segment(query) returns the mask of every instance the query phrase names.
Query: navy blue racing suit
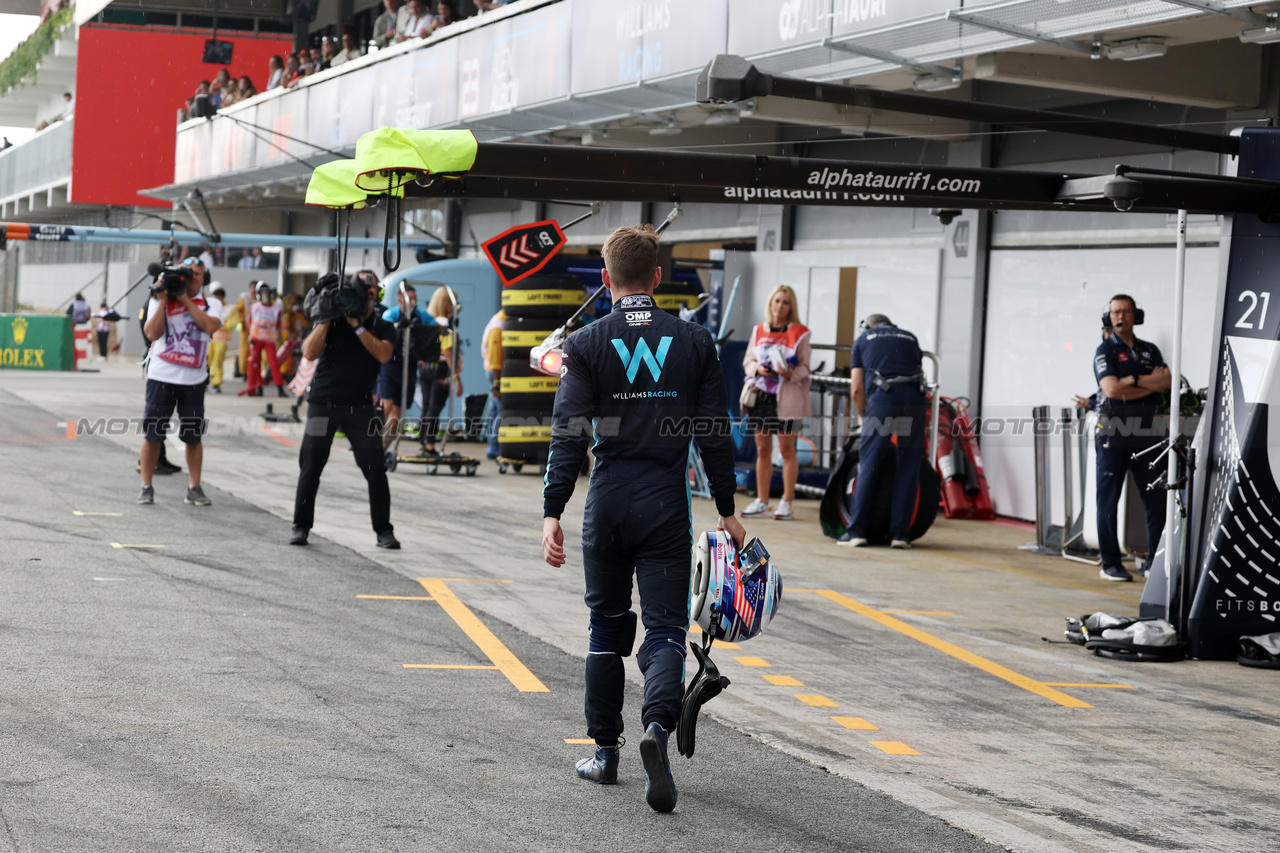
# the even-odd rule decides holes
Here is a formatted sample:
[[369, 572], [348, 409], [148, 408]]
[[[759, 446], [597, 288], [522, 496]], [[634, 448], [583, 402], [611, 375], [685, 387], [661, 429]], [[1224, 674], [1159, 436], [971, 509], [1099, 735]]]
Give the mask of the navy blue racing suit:
[[[927, 400], [918, 382], [902, 382], [885, 389], [878, 386], [877, 381], [921, 376], [921, 351], [915, 336], [890, 324], [882, 323], [864, 332], [854, 343], [851, 365], [864, 371], [867, 402], [861, 436], [858, 473], [851, 510], [850, 532], [853, 537], [866, 538], [871, 505], [882, 466], [890, 455], [896, 454], [890, 530], [891, 539], [908, 541], [916, 505], [920, 467], [924, 449]], [[891, 440], [896, 435], [896, 448]]]
[[[1122, 554], [1118, 539], [1117, 508], [1127, 473], [1132, 471], [1144, 506], [1149, 555], [1154, 554], [1163, 532], [1166, 515], [1166, 492], [1163, 488], [1149, 489], [1164, 471], [1164, 466], [1150, 467], [1154, 453], [1135, 461], [1132, 456], [1162, 441], [1164, 436], [1154, 430], [1154, 413], [1162, 401], [1162, 394], [1152, 393], [1145, 397], [1127, 401], [1100, 397], [1099, 426], [1095, 437], [1097, 498], [1097, 522], [1100, 558], [1104, 567], [1121, 568]], [[1107, 375], [1120, 379], [1151, 374], [1155, 368], [1166, 366], [1158, 347], [1152, 343], [1136, 339], [1132, 349], [1113, 333], [1096, 349], [1094, 365], [1095, 377], [1099, 383]]]
[[729, 518], [734, 512], [735, 479], [725, 384], [713, 340], [706, 328], [668, 316], [645, 294], [623, 296], [609, 315], [572, 334], [565, 343], [562, 376], [554, 404], [553, 429], [544, 490], [544, 516], [560, 518], [572, 493], [590, 440], [595, 458], [583, 521], [583, 554], [587, 605], [590, 611], [585, 708], [589, 734], [600, 746], [615, 746], [623, 730], [624, 657], [632, 653], [637, 619], [630, 609], [633, 572], [639, 589], [645, 638], [636, 657], [645, 680], [642, 727], [656, 722], [670, 733], [678, 722], [683, 691], [685, 636], [689, 620], [692, 531], [687, 469], [690, 438], [696, 439], [720, 516]]

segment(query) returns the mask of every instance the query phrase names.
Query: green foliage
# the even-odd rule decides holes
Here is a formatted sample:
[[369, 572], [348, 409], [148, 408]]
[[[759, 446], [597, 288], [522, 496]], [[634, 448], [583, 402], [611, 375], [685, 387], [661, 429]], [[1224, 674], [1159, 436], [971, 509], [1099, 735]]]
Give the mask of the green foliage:
[[0, 64], [0, 97], [28, 79], [36, 76], [38, 64], [51, 50], [66, 28], [72, 21], [72, 8], [68, 7], [57, 11], [39, 26], [26, 41], [16, 48], [12, 54]]

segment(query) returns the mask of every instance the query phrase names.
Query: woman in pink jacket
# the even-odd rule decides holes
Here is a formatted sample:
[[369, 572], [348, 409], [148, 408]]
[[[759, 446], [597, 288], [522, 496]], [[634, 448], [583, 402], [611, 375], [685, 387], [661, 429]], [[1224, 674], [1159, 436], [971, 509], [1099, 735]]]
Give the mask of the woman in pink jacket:
[[[744, 360], [745, 383], [755, 388], [756, 400], [752, 406], [744, 409], [748, 427], [754, 433], [757, 452], [756, 474], [757, 498], [742, 513], [743, 517], [771, 514], [779, 521], [793, 518], [792, 505], [799, 469], [796, 453], [796, 421], [811, 416], [810, 387], [810, 330], [797, 322], [797, 303], [793, 288], [779, 284], [770, 294], [767, 304], [768, 322], [757, 325], [753, 330]], [[776, 510], [771, 509], [769, 502], [772, 473], [772, 434], [777, 434], [783, 465], [783, 494]]]

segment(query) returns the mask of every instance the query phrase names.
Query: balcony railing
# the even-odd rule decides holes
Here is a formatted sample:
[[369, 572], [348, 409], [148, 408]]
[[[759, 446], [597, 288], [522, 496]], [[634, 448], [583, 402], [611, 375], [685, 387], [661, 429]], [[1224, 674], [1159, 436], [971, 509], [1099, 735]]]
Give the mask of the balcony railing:
[[[564, 129], [586, 130], [619, 121], [665, 134], [672, 110], [692, 106], [697, 72], [718, 53], [739, 53], [764, 70], [818, 80], [849, 79], [909, 68], [918, 71], [941, 68], [949, 79], [951, 63], [960, 57], [1014, 48], [1051, 38], [1063, 42], [1085, 31], [1121, 30], [1200, 14], [1182, 0], [1082, 0], [1089, 11], [1088, 26], [1073, 18], [1080, 3], [1063, 5], [1060, 0], [1002, 0], [979, 3], [986, 29], [951, 14], [975, 6], [974, 0], [923, 0], [899, 6], [879, 0], [699, 0], [695, 2], [620, 0], [524, 0], [444, 28], [426, 40], [403, 43], [304, 80], [293, 90], [276, 89], [232, 107], [212, 121], [193, 120], [179, 127], [174, 186], [160, 194], [166, 197], [197, 181], [207, 193], [269, 184], [297, 186], [318, 162], [351, 152], [360, 134], [382, 125], [471, 129], [483, 140], [522, 138]], [[1040, 21], [1032, 36], [1010, 35], [1004, 23]], [[1248, 0], [1224, 0], [1223, 7], [1244, 6]]]
[[52, 125], [25, 142], [0, 152], [0, 203], [5, 203], [29, 195], [45, 192], [55, 187], [67, 185], [70, 179], [72, 163], [73, 117]]

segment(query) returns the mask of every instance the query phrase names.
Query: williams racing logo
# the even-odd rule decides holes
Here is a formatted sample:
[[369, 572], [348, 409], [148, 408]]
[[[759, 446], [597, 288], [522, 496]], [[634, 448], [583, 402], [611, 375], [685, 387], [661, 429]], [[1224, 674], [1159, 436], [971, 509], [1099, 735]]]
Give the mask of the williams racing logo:
[[655, 382], [660, 380], [662, 371], [673, 337], [664, 335], [660, 340], [656, 352], [651, 351], [647, 341], [642, 338], [637, 341], [634, 351], [628, 351], [627, 345], [623, 340], [616, 338], [611, 341], [622, 362], [629, 384], [634, 382], [642, 364], [646, 366]]

